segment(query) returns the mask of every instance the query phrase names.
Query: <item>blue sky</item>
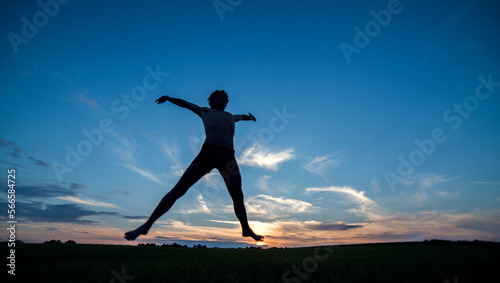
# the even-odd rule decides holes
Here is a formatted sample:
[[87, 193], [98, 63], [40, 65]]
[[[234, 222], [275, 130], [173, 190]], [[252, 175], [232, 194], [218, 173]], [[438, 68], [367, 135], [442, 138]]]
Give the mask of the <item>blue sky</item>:
[[[266, 237], [265, 246], [307, 246], [324, 244], [461, 239], [500, 240], [500, 128], [500, 24], [497, 16], [500, 6], [496, 1], [144, 1], [140, 3], [129, 1], [41, 1], [44, 5], [28, 1], [2, 2], [1, 30], [1, 114], [0, 150], [1, 180], [6, 183], [8, 169], [16, 169], [18, 238], [31, 243], [57, 239], [89, 243], [130, 244], [122, 239], [123, 233], [141, 224], [200, 150], [204, 137], [201, 119], [189, 111], [170, 104], [157, 105], [153, 102], [165, 93], [207, 107], [206, 97], [215, 89], [225, 89], [231, 98], [226, 110], [236, 114], [253, 113], [258, 122], [238, 122], [235, 137], [236, 155], [240, 165], [248, 214], [253, 229]], [[215, 170], [194, 186], [140, 241], [163, 243], [203, 243], [213, 246], [245, 246], [254, 242], [241, 236], [228, 194]], [[0, 196], [1, 205], [6, 207], [7, 193]]]

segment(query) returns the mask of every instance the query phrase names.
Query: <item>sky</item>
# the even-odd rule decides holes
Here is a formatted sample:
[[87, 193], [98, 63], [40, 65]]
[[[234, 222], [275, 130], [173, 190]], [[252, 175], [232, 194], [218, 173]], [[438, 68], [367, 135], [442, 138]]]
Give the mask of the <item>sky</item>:
[[[194, 1], [94, 1], [45, 0], [1, 2], [0, 128], [0, 182], [4, 184], [0, 198], [2, 227], [8, 227], [8, 170], [15, 170], [16, 238], [34, 244], [54, 239], [103, 244], [172, 243], [226, 247], [255, 246], [253, 239], [243, 238], [227, 191], [216, 169], [199, 181], [155, 224], [149, 234], [131, 243], [123, 239], [123, 233], [141, 225], [199, 152], [205, 138], [201, 119], [190, 111], [168, 103], [158, 105], [153, 102], [163, 94], [181, 98], [201, 106], [209, 106], [206, 100], [213, 90], [226, 89], [230, 100], [226, 110], [234, 114], [252, 113], [258, 121], [241, 121], [236, 124], [235, 149], [242, 176], [246, 208], [252, 229], [266, 238], [262, 246], [293, 247], [342, 244], [417, 241], [435, 239], [500, 241], [500, 25], [498, 1], [405, 0], [373, 1], [256, 1], [238, 0]], [[0, 230], [0, 240], [8, 240], [8, 230]]]

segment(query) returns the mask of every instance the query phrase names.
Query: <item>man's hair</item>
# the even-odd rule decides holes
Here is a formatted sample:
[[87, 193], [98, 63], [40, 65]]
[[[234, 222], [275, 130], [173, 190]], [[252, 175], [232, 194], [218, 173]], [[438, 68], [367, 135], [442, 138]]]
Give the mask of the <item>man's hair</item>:
[[213, 108], [213, 100], [215, 96], [219, 96], [219, 95], [226, 99], [227, 103], [229, 101], [228, 96], [228, 95], [225, 90], [215, 90], [209, 97], [208, 99], [207, 99], [211, 108]]

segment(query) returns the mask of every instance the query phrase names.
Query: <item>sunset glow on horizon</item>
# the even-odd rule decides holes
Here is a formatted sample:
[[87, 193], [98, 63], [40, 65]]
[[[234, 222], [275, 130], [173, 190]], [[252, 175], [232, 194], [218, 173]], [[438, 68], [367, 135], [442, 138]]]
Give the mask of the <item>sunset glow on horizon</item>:
[[[142, 243], [197, 245], [226, 248], [249, 247], [300, 247], [368, 243], [424, 241], [432, 239], [500, 241], [500, 36], [499, 2], [491, 0], [432, 1], [428, 0], [340, 1], [220, 1], [228, 5], [219, 7], [214, 1], [155, 1], [114, 3], [46, 0], [36, 1], [10, 1], [2, 4], [1, 79], [0, 183], [5, 184], [0, 200], [0, 221], [8, 226], [8, 170], [15, 170], [16, 239], [29, 243], [42, 243], [51, 239], [96, 244], [135, 245]], [[216, 89], [224, 89], [229, 94], [228, 113], [254, 115], [257, 120], [236, 122], [235, 155], [241, 172], [247, 213], [251, 228], [266, 239], [261, 244], [243, 236], [231, 199], [220, 175], [215, 169], [193, 186], [145, 235], [130, 243], [122, 237], [145, 222], [163, 196], [174, 186], [200, 150], [205, 138], [202, 120], [192, 112], [168, 102], [158, 105], [154, 101], [163, 95], [184, 99], [197, 105], [208, 107], [207, 97]], [[2, 228], [0, 241], [9, 240], [9, 231]]]

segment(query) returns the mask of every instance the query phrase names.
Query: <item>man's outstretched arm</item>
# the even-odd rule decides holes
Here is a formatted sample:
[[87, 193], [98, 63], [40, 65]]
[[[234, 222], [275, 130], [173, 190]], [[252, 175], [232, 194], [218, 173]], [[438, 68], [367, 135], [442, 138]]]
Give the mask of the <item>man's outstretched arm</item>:
[[235, 122], [242, 121], [256, 121], [256, 119], [250, 112], [248, 115], [244, 114], [240, 114], [234, 115], [233, 116], [235, 120]]
[[190, 110], [199, 115], [201, 115], [202, 111], [202, 107], [199, 106], [195, 104], [182, 99], [170, 97], [166, 95], [161, 97], [155, 101], [157, 104], [161, 104], [165, 102], [166, 101], [168, 101], [178, 106], [189, 109]]

